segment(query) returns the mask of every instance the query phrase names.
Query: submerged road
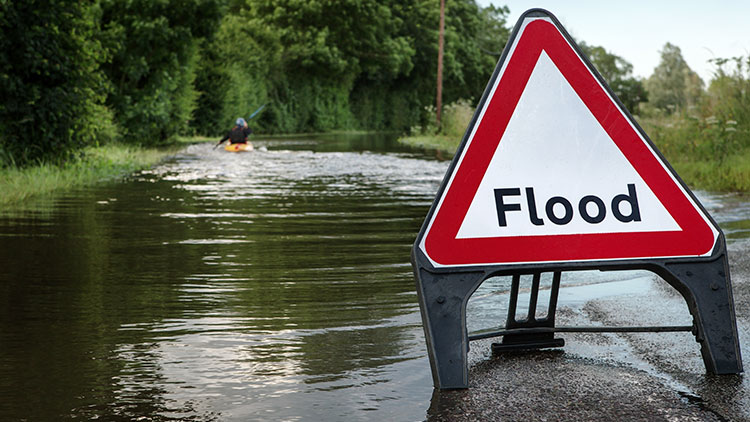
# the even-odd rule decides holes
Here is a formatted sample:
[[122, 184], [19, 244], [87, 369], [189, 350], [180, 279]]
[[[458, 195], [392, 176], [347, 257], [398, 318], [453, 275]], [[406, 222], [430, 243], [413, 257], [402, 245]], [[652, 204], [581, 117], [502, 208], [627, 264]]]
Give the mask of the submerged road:
[[[470, 355], [470, 388], [466, 390], [435, 391], [427, 419], [431, 421], [614, 421], [750, 421], [750, 379], [749, 375], [711, 376], [706, 374], [698, 345], [691, 333], [675, 333], [611, 334], [557, 334], [567, 340], [564, 349], [492, 356], [491, 350], [492, 339], [472, 341]], [[557, 325], [691, 325], [691, 318], [682, 296], [655, 275], [649, 289], [630, 295], [589, 300], [579, 306], [558, 308]], [[739, 335], [744, 357], [750, 356], [750, 238], [729, 242], [728, 246]]]
[[[256, 142], [254, 153], [230, 154], [208, 143], [191, 146], [171, 160], [115, 183], [106, 183], [0, 212], [0, 383], [0, 421], [21, 420], [360, 421], [507, 421], [750, 420], [749, 386], [745, 376], [706, 377], [698, 345], [689, 333], [633, 334], [559, 334], [567, 344], [560, 350], [492, 357], [489, 340], [471, 342], [470, 389], [434, 393], [408, 252], [449, 164], [400, 148], [390, 136], [366, 134], [292, 138]], [[670, 287], [650, 273], [564, 273], [556, 321], [561, 325], [691, 325], [685, 301]], [[739, 195], [704, 195], [700, 199], [727, 233], [740, 335], [744, 354], [750, 356], [747, 332], [750, 326], [750, 200]], [[496, 326], [508, 296], [507, 280], [487, 280], [469, 301], [469, 329], [475, 332]]]

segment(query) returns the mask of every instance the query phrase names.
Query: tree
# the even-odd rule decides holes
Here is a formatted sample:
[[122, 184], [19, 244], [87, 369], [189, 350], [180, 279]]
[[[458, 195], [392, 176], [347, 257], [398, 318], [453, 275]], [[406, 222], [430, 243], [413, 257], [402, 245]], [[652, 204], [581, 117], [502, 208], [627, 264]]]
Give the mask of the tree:
[[647, 79], [646, 86], [649, 93], [649, 101], [653, 106], [671, 112], [689, 107], [697, 104], [704, 93], [702, 80], [688, 65], [682, 56], [680, 48], [668, 42], [661, 51], [661, 60], [658, 66], [654, 69], [654, 73]]
[[[738, 129], [746, 130], [750, 129], [750, 56], [722, 58], [712, 60], [716, 68], [707, 93], [708, 97], [705, 106], [710, 110], [709, 115], [715, 116], [722, 121], [733, 121], [738, 125]], [[744, 141], [750, 146], [750, 139], [745, 135]], [[730, 65], [729, 69], [724, 67]]]
[[492, 5], [480, 9], [480, 24], [477, 35], [478, 47], [481, 51], [491, 57], [499, 58], [506, 43], [510, 35], [510, 29], [507, 25], [507, 17], [510, 12], [507, 6], [499, 7]]
[[[270, 89], [274, 82], [284, 73], [280, 67], [282, 50], [277, 33], [258, 20], [249, 18], [245, 9], [240, 8], [224, 15], [218, 29], [202, 46], [198, 72], [195, 84], [199, 94], [191, 125], [201, 134], [216, 134], [227, 130], [238, 115], [247, 117], [250, 112], [269, 101]], [[268, 126], [267, 111], [255, 118], [252, 124], [255, 129], [272, 132], [274, 128]], [[280, 127], [272, 123], [276, 130]]]
[[395, 76], [409, 71], [412, 66], [410, 59], [413, 54], [413, 49], [408, 40], [397, 33], [403, 23], [392, 12], [392, 1], [360, 0], [341, 0], [334, 2], [319, 0], [300, 1], [296, 0], [256, 0], [248, 3], [251, 17], [261, 21], [278, 33], [284, 53], [284, 61], [287, 68], [303, 70], [309, 75], [336, 80], [352, 80], [359, 72], [375, 76]]
[[48, 1], [3, 2], [0, 6], [0, 116], [0, 165], [8, 162], [23, 165], [43, 160], [65, 160], [71, 151], [90, 144], [103, 135], [111, 123], [111, 117], [103, 106], [106, 84], [99, 67], [106, 57], [104, 50], [96, 39], [99, 7], [88, 2], [58, 0]]
[[[214, 131], [226, 124], [226, 119], [268, 102], [269, 106], [254, 122], [255, 128], [268, 132], [321, 131], [353, 128], [391, 130], [403, 130], [420, 123], [425, 106], [434, 102], [439, 11], [434, 0], [345, 0], [334, 2], [323, 0], [232, 0], [217, 32], [204, 46], [197, 75], [198, 107], [194, 114], [194, 126], [204, 133]], [[479, 8], [473, 0], [453, 0], [446, 3], [446, 35], [443, 94], [446, 102], [478, 97], [484, 89], [497, 60], [488, 50], [500, 50], [507, 40], [509, 30], [504, 26], [508, 8]]]
[[218, 25], [220, 17], [219, 0], [103, 0], [102, 37], [113, 58], [103, 68], [112, 84], [112, 91], [106, 102], [114, 112], [124, 140], [133, 143], [151, 145], [161, 144], [186, 131], [197, 99], [197, 93], [194, 88], [200, 40], [211, 34]]
[[[259, 39], [256, 34], [247, 34], [260, 47], [259, 52], [278, 51], [280, 57], [272, 72], [267, 75], [267, 93], [272, 105], [263, 115], [261, 124], [275, 131], [322, 131], [356, 126], [355, 118], [352, 112], [351, 94], [356, 83], [384, 86], [400, 76], [409, 73], [413, 67], [414, 48], [410, 39], [400, 33], [404, 23], [400, 12], [400, 1], [344, 0], [335, 2], [319, 0], [255, 0], [245, 2], [243, 17], [256, 28], [261, 28], [273, 34], [273, 39]], [[275, 44], [273, 48], [266, 48], [268, 40]]]
[[642, 81], [632, 76], [632, 64], [627, 61], [623, 58], [609, 52], [601, 46], [597, 46], [589, 45], [582, 41], [578, 45], [626, 108], [632, 113], [637, 114], [639, 103], [647, 101], [648, 96]]
[[504, 29], [508, 12], [508, 8], [496, 8], [492, 6], [482, 10], [472, 1], [452, 1], [448, 3], [446, 14], [446, 35], [444, 103], [454, 102], [460, 99], [472, 99], [477, 100], [483, 92], [497, 62], [498, 57], [492, 53], [497, 49], [502, 49], [507, 42], [510, 30]]

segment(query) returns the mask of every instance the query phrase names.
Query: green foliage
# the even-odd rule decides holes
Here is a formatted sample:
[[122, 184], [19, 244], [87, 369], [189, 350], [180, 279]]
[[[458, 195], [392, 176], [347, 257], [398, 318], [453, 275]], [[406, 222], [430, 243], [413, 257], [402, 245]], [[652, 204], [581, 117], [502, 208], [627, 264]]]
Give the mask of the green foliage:
[[404, 130], [421, 121], [422, 117], [422, 104], [415, 81], [401, 79], [385, 86], [381, 83], [370, 81], [361, 81], [356, 83], [350, 95], [350, 102], [355, 121], [358, 128], [370, 130]]
[[337, 85], [332, 82], [323, 83], [314, 79], [299, 79], [295, 80], [286, 80], [272, 88], [272, 109], [268, 116], [271, 123], [285, 129], [278, 132], [319, 132], [352, 127], [352, 119], [349, 109], [348, 96], [351, 85]]
[[657, 117], [651, 117], [642, 122], [644, 129], [684, 181], [692, 186], [702, 189], [720, 191], [750, 191], [750, 149], [747, 130], [740, 130], [736, 121], [730, 120], [721, 120], [713, 116], [706, 118], [693, 117], [683, 114], [673, 114]]
[[[466, 1], [446, 2], [446, 37], [443, 68], [443, 104], [454, 103], [462, 99], [476, 99], [482, 94], [497, 62], [499, 53], [507, 42], [510, 32], [506, 25], [508, 9], [491, 7], [480, 9], [474, 2]], [[417, 125], [425, 127], [433, 124], [434, 114], [421, 112], [425, 106], [435, 103], [435, 86], [437, 63], [437, 32], [439, 13], [434, 1], [422, 0], [417, 2], [408, 10], [409, 18], [403, 20], [407, 23], [404, 29], [419, 47], [414, 59], [416, 71], [401, 80], [413, 95], [411, 108], [415, 113], [420, 110], [421, 118], [403, 126], [393, 126], [400, 130]]]
[[698, 187], [705, 190], [718, 191], [750, 192], [750, 149], [745, 149], [734, 154], [721, 164], [708, 158], [701, 160], [687, 162], [681, 161], [676, 162], [673, 166], [683, 180], [690, 185]]
[[508, 6], [498, 7], [491, 5], [488, 7], [480, 9], [480, 22], [476, 39], [480, 50], [485, 53], [495, 57], [500, 57], [510, 35], [510, 29], [507, 25], [507, 18], [509, 11]]
[[648, 96], [641, 80], [632, 76], [632, 65], [624, 59], [607, 51], [604, 47], [589, 45], [582, 41], [578, 45], [607, 83], [615, 94], [629, 111], [634, 114], [638, 113], [640, 103], [647, 101]]
[[106, 58], [104, 50], [94, 36], [98, 29], [96, 20], [99, 10], [94, 3], [61, 0], [46, 1], [3, 2], [0, 6], [0, 96], [3, 100], [0, 104], [0, 165], [14, 164], [23, 166], [42, 160], [66, 160], [70, 151], [92, 143], [99, 138], [111, 136], [110, 115], [103, 105], [106, 84], [99, 69], [100, 63]]
[[400, 17], [392, 12], [392, 7], [397, 1], [357, 0], [341, 0], [334, 2], [318, 0], [256, 0], [248, 2], [250, 16], [262, 22], [276, 32], [284, 49], [284, 64], [287, 69], [298, 69], [309, 75], [332, 80], [354, 80], [353, 76], [361, 73], [380, 76], [396, 76], [409, 71], [412, 66], [411, 59], [414, 50], [408, 39], [397, 33], [402, 24]]
[[[437, 47], [438, 8], [432, 0], [397, 1], [349, 0], [339, 2], [284, 0], [233, 2], [214, 38], [206, 44], [198, 75], [199, 105], [194, 115], [194, 126], [200, 133], [218, 133], [226, 129], [237, 115], [246, 115], [261, 104], [269, 103], [268, 108], [251, 123], [256, 131], [272, 133], [322, 131], [339, 129], [405, 130], [423, 120], [423, 106], [434, 102]], [[503, 48], [509, 32], [505, 25], [506, 8], [479, 9], [472, 0], [448, 2], [444, 99], [448, 102], [481, 95], [497, 59], [485, 51], [489, 48]]]
[[195, 85], [197, 93], [196, 104], [190, 124], [191, 128], [196, 132], [206, 134], [210, 133], [217, 134], [223, 128], [221, 124], [223, 113], [222, 106], [226, 89], [226, 80], [218, 65], [219, 56], [212, 41], [206, 40], [201, 45], [201, 52], [197, 67]]
[[[446, 43], [444, 59], [444, 81], [443, 90], [445, 103], [450, 103], [463, 98], [478, 98], [484, 90], [498, 59], [491, 51], [487, 51], [486, 47], [495, 46], [504, 46], [509, 36], [509, 31], [499, 29], [505, 26], [505, 22], [508, 12], [507, 8], [498, 9], [493, 7], [488, 11], [483, 12], [474, 2], [462, 1], [464, 2], [446, 2]], [[435, 64], [429, 69], [434, 72], [437, 65], [434, 58], [430, 61]]]
[[[194, 112], [194, 126], [199, 133], [217, 134], [227, 130], [238, 116], [247, 117], [261, 105], [269, 102], [269, 88], [279, 72], [281, 50], [277, 34], [257, 20], [249, 18], [244, 11], [238, 10], [224, 16], [217, 31], [204, 45], [196, 86], [200, 94], [197, 107]], [[251, 123], [256, 130], [266, 131], [269, 112], [273, 106], [269, 107]]]
[[12, 166], [0, 169], [0, 178], [3, 182], [0, 186], [0, 205], [5, 205], [53, 194], [68, 189], [97, 183], [103, 180], [108, 180], [121, 177], [139, 169], [146, 168], [156, 163], [171, 152], [166, 150], [146, 149], [115, 143], [111, 143], [105, 146], [91, 147], [85, 148], [73, 158], [68, 160], [63, 165], [54, 165], [47, 163], [43, 163], [23, 168]]
[[[78, 149], [119, 139], [130, 144], [154, 145], [173, 141], [179, 134], [196, 133], [215, 135], [227, 130], [237, 116], [246, 116], [263, 104], [269, 104], [251, 123], [256, 132], [277, 133], [364, 129], [409, 131], [444, 141], [447, 149], [455, 149], [473, 114], [472, 102], [482, 93], [509, 35], [507, 8], [479, 8], [474, 0], [447, 1], [443, 89], [443, 127], [434, 127], [434, 114], [439, 6], [435, 0], [125, 0], [74, 1], [70, 0], [0, 2], [0, 166], [26, 165], [41, 161], [75, 162]], [[729, 164], [745, 169], [736, 161], [750, 150], [750, 58], [716, 59], [717, 72], [706, 92], [699, 77], [687, 66], [678, 47], [668, 44], [661, 50], [662, 61], [648, 81], [633, 78], [631, 64], [599, 46], [580, 45], [629, 111], [644, 115], [644, 127], [672, 163], [711, 163], [733, 175], [724, 181], [734, 187], [747, 186], [740, 181], [745, 173], [726, 170]], [[705, 170], [700, 177], [716, 177], [717, 172]]]
[[[718, 59], [713, 62], [717, 67], [714, 78], [709, 85], [707, 96], [703, 108], [707, 109], [721, 121], [737, 121], [736, 129], [744, 142], [743, 147], [749, 147], [750, 137], [750, 56], [727, 59]], [[730, 70], [724, 68], [729, 64], [735, 65]]]
[[[255, 26], [265, 28], [275, 35], [274, 46], [284, 53], [273, 64], [266, 88], [271, 101], [271, 108], [257, 124], [270, 132], [307, 131], [321, 131], [362, 127], [384, 127], [362, 113], [371, 110], [372, 100], [361, 95], [362, 90], [370, 93], [389, 92], [391, 83], [413, 70], [414, 45], [402, 31], [404, 23], [403, 9], [398, 1], [350, 0], [336, 2], [308, 1], [303, 4], [295, 0], [264, 0], [249, 2], [248, 15]], [[351, 103], [352, 99], [362, 99], [366, 103], [361, 108]], [[378, 91], [367, 90], [372, 85], [378, 86]], [[357, 110], [358, 123], [352, 110]]]
[[354, 82], [350, 96], [350, 104], [357, 128], [385, 130], [406, 130], [421, 119], [423, 106], [434, 102], [437, 48], [438, 8], [435, 2], [418, 0], [406, 2], [389, 1], [391, 12], [399, 26], [388, 29], [407, 41], [412, 47], [408, 52], [409, 69], [397, 75], [392, 72], [371, 72], [360, 74]]
[[195, 78], [199, 40], [209, 34], [220, 18], [218, 0], [103, 0], [101, 25], [104, 30], [103, 38], [113, 58], [103, 67], [112, 84], [112, 91], [106, 103], [114, 110], [116, 120], [122, 131], [122, 137], [126, 142], [150, 145], [162, 144], [172, 140], [177, 134], [186, 132], [197, 96], [193, 83]]
[[[750, 191], [750, 58], [716, 59], [717, 69], [708, 90], [694, 106], [676, 113], [662, 109], [652, 109], [641, 123], [660, 150], [688, 183], [705, 189]], [[727, 71], [724, 66], [731, 63], [735, 65]]]
[[[52, 1], [4, 2], [0, 6], [0, 91], [5, 101], [0, 106], [0, 163], [26, 164], [39, 160], [68, 159], [71, 153], [87, 145], [118, 139], [130, 144], [156, 145], [173, 141], [177, 135], [188, 133], [216, 134], [225, 131], [237, 116], [246, 116], [262, 104], [269, 105], [252, 123], [255, 131], [273, 133], [352, 129], [405, 130], [424, 121], [423, 105], [434, 103], [438, 8], [433, 0], [341, 0], [96, 0], [92, 2]], [[444, 86], [444, 103], [480, 95], [497, 59], [491, 53], [502, 48], [508, 37], [507, 8], [479, 8], [473, 0], [448, 1]]]
[[737, 134], [736, 121], [721, 121], [714, 116], [704, 118], [682, 114], [663, 115], [645, 117], [641, 122], [644, 129], [657, 144], [658, 148], [671, 161], [712, 159], [720, 163], [724, 161], [734, 152], [741, 148]]
[[435, 118], [436, 110], [434, 106], [429, 106], [425, 107], [425, 112], [427, 116], [427, 126], [413, 126], [411, 129], [411, 136], [400, 138], [399, 142], [409, 145], [422, 148], [434, 149], [451, 154], [455, 152], [465, 133], [470, 123], [474, 113], [474, 108], [468, 100], [459, 100], [445, 106], [442, 115], [441, 128], [435, 127]]
[[652, 74], [646, 81], [646, 88], [649, 93], [649, 102], [651, 106], [671, 113], [679, 110], [683, 110], [696, 105], [700, 101], [703, 94], [703, 82], [697, 74], [690, 69], [682, 56], [680, 48], [668, 42], [661, 51], [661, 61]]
[[443, 111], [443, 118], [442, 118], [440, 131], [443, 135], [461, 140], [474, 114], [474, 109], [468, 100], [459, 99], [455, 102], [448, 104]]

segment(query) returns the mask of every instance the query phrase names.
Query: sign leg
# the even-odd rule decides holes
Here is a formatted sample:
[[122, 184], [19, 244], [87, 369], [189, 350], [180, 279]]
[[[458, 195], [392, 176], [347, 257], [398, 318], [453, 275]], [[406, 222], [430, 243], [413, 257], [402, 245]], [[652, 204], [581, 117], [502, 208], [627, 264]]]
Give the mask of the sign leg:
[[[539, 297], [540, 282], [542, 273], [538, 272], [531, 274], [533, 276], [527, 317], [519, 321], [517, 317], [517, 309], [521, 274], [513, 274], [508, 309], [508, 315], [505, 327], [506, 330], [520, 329], [547, 328], [553, 329], [555, 325], [555, 316], [561, 276], [561, 271], [555, 271], [550, 289], [550, 295], [545, 318], [537, 318], [536, 313], [537, 304]], [[538, 349], [554, 347], [563, 347], [565, 343], [563, 338], [554, 338], [554, 332], [546, 333], [528, 333], [503, 335], [502, 343], [492, 343], [492, 353], [501, 353], [507, 351]]]
[[734, 308], [732, 289], [726, 253], [722, 253], [716, 260], [705, 262], [664, 264], [664, 268], [669, 274], [660, 274], [681, 293], [686, 300], [694, 321], [694, 333], [701, 346], [701, 352], [707, 372], [715, 374], [735, 374], [743, 372]]
[[420, 268], [417, 274], [417, 287], [423, 324], [432, 373], [434, 386], [441, 389], [468, 388], [468, 369], [467, 354], [469, 345], [466, 324], [466, 305], [470, 296], [486, 277], [484, 272], [459, 273], [455, 274], [435, 274]]

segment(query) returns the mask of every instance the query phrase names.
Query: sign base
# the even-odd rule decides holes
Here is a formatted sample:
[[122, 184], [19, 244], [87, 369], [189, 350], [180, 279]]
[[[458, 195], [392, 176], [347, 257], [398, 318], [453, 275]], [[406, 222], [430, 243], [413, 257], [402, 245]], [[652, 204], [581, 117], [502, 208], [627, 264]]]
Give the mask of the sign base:
[[[723, 235], [719, 243], [721, 247], [711, 260], [646, 260], [637, 262], [605, 263], [598, 265], [568, 265], [555, 269], [547, 317], [540, 319], [534, 317], [542, 268], [499, 269], [495, 267], [475, 268], [463, 271], [435, 269], [419, 249], [415, 248], [412, 257], [423, 324], [431, 367], [434, 387], [441, 389], [469, 388], [467, 356], [470, 340], [466, 326], [466, 309], [469, 298], [485, 279], [495, 276], [513, 276], [507, 323], [504, 330], [495, 334], [472, 336], [471, 340], [503, 335], [503, 341], [492, 346], [494, 351], [522, 350], [564, 346], [564, 340], [554, 338], [554, 332], [683, 331], [690, 329], [700, 345], [701, 354], [707, 372], [713, 374], [737, 374], [743, 371], [734, 311], [734, 304]], [[627, 270], [648, 270], [660, 276], [683, 296], [693, 319], [693, 327], [624, 327], [576, 329], [555, 326], [555, 314], [561, 271], [589, 270], [593, 269], [606, 271]], [[519, 282], [521, 274], [533, 274], [528, 317], [521, 321], [516, 320], [516, 308], [518, 300]]]

